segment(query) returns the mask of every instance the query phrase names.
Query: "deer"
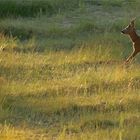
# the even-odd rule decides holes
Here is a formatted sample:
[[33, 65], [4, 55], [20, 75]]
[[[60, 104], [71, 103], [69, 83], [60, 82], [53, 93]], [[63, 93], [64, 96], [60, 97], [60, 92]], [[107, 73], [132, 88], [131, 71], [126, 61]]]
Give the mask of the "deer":
[[129, 24], [129, 25], [124, 28], [121, 32], [123, 34], [129, 35], [130, 38], [132, 42], [133, 51], [130, 56], [126, 59], [125, 63], [127, 63], [131, 61], [140, 51], [140, 36], [138, 36], [137, 32], [136, 34], [135, 24], [135, 20], [136, 18], [132, 20]]

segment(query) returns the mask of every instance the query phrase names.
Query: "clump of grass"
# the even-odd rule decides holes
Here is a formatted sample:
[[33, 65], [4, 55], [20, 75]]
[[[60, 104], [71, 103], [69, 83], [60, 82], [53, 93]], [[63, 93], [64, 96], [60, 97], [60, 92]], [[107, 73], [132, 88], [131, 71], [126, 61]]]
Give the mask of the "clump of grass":
[[17, 128], [12, 126], [5, 123], [3, 128], [2, 129], [1, 126], [0, 125], [1, 130], [0, 131], [0, 137], [4, 140], [13, 140], [18, 139], [23, 140], [30, 139], [34, 139], [38, 138], [36, 139], [40, 140], [44, 139], [44, 135], [36, 135], [35, 137], [35, 132], [31, 131], [27, 129], [27, 130], [24, 128]]
[[5, 36], [4, 34], [0, 34], [0, 43], [1, 41], [0, 46], [0, 51], [12, 51], [17, 48], [18, 44], [18, 40], [16, 38]]

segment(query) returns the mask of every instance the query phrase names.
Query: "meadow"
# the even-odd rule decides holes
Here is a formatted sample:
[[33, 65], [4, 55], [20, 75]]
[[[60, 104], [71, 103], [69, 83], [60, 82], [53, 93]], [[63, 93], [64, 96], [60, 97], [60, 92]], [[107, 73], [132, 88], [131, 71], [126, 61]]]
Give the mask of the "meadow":
[[124, 61], [132, 50], [130, 41], [128, 37], [121, 34], [121, 30], [127, 25], [133, 17], [137, 17], [136, 22], [136, 28], [139, 35], [140, 23], [139, 11], [140, 5], [139, 0], [128, 1], [122, 0], [0, 0], [0, 79], [0, 139], [3, 140], [140, 140], [140, 57], [138, 54], [133, 61], [124, 66]]

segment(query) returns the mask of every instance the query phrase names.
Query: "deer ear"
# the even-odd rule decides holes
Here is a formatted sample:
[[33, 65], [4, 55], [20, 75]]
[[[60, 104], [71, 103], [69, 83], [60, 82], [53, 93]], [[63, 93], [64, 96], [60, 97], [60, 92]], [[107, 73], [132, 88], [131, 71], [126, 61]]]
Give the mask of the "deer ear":
[[136, 17], [132, 19], [134, 20], [131, 21], [131, 25], [134, 26], [134, 23], [136, 19]]

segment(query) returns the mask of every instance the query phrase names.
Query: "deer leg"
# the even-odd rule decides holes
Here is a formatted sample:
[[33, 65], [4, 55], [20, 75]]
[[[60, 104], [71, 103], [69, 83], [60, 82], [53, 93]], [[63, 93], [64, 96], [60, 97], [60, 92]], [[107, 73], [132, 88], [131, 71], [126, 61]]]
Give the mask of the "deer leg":
[[128, 62], [134, 58], [134, 56], [139, 52], [135, 50], [134, 50], [130, 56], [129, 56], [125, 62], [127, 63]]

